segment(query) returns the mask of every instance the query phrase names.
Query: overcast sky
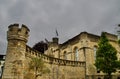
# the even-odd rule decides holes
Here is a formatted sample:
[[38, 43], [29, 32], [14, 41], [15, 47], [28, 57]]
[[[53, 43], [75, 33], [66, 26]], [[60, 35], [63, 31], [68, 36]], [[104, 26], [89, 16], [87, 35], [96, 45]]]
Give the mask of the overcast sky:
[[106, 31], [110, 33], [115, 33], [115, 28], [120, 22], [120, 0], [0, 0], [0, 53], [6, 53], [7, 40], [6, 39], [6, 31], [8, 30], [8, 26], [11, 24], [16, 23], [23, 24], [27, 25], [30, 30], [30, 35], [29, 39], [28, 44], [29, 45], [32, 47], [35, 43], [45, 39], [51, 40], [56, 34], [55, 33], [55, 29], [57, 29], [59, 34], [60, 41], [61, 43], [66, 41], [67, 40], [80, 33], [80, 32], [87, 31], [87, 32], [99, 35], [102, 31]]

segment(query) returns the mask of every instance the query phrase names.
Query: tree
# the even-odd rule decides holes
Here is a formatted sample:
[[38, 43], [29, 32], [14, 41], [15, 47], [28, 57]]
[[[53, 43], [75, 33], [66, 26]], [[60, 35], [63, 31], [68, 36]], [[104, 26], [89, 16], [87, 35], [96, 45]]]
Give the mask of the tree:
[[44, 63], [41, 57], [40, 58], [34, 57], [32, 58], [31, 59], [31, 60], [29, 64], [29, 69], [34, 71], [35, 79], [37, 79], [37, 77], [42, 75], [43, 74], [51, 72], [50, 71], [44, 64]]
[[37, 43], [33, 46], [33, 50], [34, 49], [42, 53], [44, 53], [44, 51], [48, 49], [48, 47], [47, 43], [43, 42], [45, 41], [41, 41]]
[[108, 39], [107, 38], [105, 34], [105, 33], [104, 31], [101, 35], [100, 42], [99, 40], [98, 47], [99, 45], [98, 49], [96, 53], [96, 59], [95, 64], [96, 68], [100, 71], [103, 71], [105, 74], [106, 72], [109, 78], [109, 79], [113, 78], [111, 77], [111, 73], [116, 72], [117, 68], [119, 68], [120, 64], [120, 61], [117, 60], [117, 50], [110, 44]]
[[118, 41], [118, 44], [120, 44], [120, 38]]

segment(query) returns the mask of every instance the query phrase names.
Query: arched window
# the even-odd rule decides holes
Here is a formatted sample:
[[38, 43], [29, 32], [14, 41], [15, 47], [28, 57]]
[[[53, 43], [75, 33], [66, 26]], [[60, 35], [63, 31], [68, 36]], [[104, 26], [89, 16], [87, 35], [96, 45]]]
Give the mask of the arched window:
[[65, 50], [64, 53], [64, 59], [67, 60], [67, 54]]
[[78, 48], [76, 46], [74, 49], [74, 57], [75, 61], [78, 61], [79, 59], [79, 55]]
[[94, 52], [94, 60], [96, 60], [96, 56], [97, 46], [94, 46], [93, 50]]

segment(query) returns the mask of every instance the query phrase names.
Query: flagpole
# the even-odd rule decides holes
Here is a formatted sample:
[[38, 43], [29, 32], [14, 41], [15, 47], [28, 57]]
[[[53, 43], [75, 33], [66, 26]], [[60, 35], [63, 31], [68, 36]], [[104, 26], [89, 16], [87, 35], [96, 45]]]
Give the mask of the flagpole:
[[57, 29], [56, 30], [56, 37], [60, 36], [59, 35]]

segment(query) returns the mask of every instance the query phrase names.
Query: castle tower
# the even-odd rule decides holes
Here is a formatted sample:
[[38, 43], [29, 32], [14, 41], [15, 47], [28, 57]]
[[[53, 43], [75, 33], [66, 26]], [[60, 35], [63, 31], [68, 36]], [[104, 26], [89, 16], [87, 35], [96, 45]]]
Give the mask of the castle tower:
[[53, 44], [59, 44], [59, 38], [57, 37], [52, 38], [53, 42], [52, 40]]
[[7, 36], [8, 45], [7, 50], [5, 62], [5, 67], [4, 67], [2, 79], [24, 79], [24, 74], [25, 70], [24, 72], [25, 64], [24, 66], [25, 55], [26, 49], [26, 45], [28, 38], [29, 34], [27, 33], [29, 33], [29, 29], [24, 25], [21, 26], [21, 28], [19, 28], [19, 24], [13, 24], [8, 27]]

